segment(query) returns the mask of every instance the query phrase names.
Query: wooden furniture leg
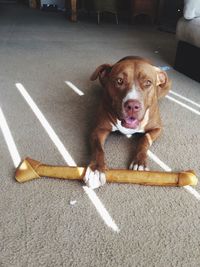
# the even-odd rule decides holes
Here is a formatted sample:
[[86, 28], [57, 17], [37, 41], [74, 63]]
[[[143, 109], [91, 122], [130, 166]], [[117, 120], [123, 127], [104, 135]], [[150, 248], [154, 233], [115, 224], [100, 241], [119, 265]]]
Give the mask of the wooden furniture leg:
[[71, 2], [71, 21], [73, 22], [77, 22], [77, 0], [70, 0]]

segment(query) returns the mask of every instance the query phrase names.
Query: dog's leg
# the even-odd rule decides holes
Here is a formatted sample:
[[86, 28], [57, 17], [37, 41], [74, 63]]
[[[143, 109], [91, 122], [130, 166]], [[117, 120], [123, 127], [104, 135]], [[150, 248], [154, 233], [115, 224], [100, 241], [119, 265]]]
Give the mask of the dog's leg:
[[90, 164], [87, 169], [85, 175], [84, 180], [87, 186], [93, 188], [97, 188], [105, 184], [106, 183], [105, 170], [106, 168], [104, 156], [104, 144], [106, 139], [110, 132], [109, 130], [105, 129], [96, 128], [93, 132], [91, 136], [91, 142], [92, 158]]
[[151, 145], [152, 145], [153, 141], [157, 139], [161, 132], [161, 128], [155, 128], [157, 129], [153, 129], [145, 133], [140, 139], [137, 145], [136, 152], [136, 153], [131, 164], [130, 165], [129, 169], [136, 170], [148, 170], [147, 165], [147, 152]]

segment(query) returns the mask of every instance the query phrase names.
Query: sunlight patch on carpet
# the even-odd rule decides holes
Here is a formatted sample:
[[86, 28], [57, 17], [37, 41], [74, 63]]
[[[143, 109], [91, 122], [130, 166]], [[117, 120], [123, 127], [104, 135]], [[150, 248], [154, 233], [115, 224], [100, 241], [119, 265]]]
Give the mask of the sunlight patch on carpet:
[[[170, 172], [173, 170], [162, 161], [153, 153], [150, 151], [148, 151], [148, 156], [156, 163], [165, 171]], [[189, 186], [183, 186], [183, 188], [187, 190], [190, 193], [197, 199], [200, 200], [200, 195], [195, 189], [188, 185]]]
[[79, 95], [81, 96], [85, 94], [77, 87], [71, 82], [69, 81], [65, 81], [66, 84], [75, 92]]
[[36, 104], [30, 96], [24, 87], [21, 83], [16, 83], [16, 86], [19, 91], [26, 101], [29, 106], [36, 116], [47, 133], [55, 145], [67, 164], [70, 166], [76, 166], [76, 164], [74, 160], [69, 153], [62, 143], [57, 135], [51, 126], [42, 113]]
[[105, 223], [108, 227], [112, 228], [113, 231], [118, 232], [120, 231], [118, 227], [113, 220], [107, 211], [104, 206], [99, 199], [92, 189], [86, 186], [83, 186], [83, 188], [86, 193], [92, 202], [100, 216], [102, 217]]
[[180, 101], [175, 99], [175, 98], [172, 97], [167, 95], [166, 98], [176, 103], [185, 108], [198, 115], [200, 115], [200, 112], [197, 110], [185, 104]]
[[0, 109], [0, 127], [1, 129], [6, 143], [15, 167], [16, 168], [20, 164], [21, 160], [20, 156], [15, 143], [12, 135], [10, 130], [3, 112], [1, 108]]
[[180, 98], [189, 103], [199, 108], [200, 108], [200, 104], [197, 103], [191, 100], [190, 99], [183, 96], [171, 90], [170, 92], [169, 90], [169, 93]]
[[[29, 106], [36, 116], [53, 142], [56, 146], [60, 153], [63, 157], [66, 163], [70, 166], [77, 166], [77, 165], [57, 135], [36, 104], [21, 83], [16, 83], [16, 86], [19, 91], [26, 101]], [[115, 231], [118, 232], [119, 230], [118, 228], [105, 208], [96, 194], [92, 189], [86, 189], [86, 186], [83, 188], [87, 195], [94, 205], [96, 209], [101, 216], [105, 223]]]

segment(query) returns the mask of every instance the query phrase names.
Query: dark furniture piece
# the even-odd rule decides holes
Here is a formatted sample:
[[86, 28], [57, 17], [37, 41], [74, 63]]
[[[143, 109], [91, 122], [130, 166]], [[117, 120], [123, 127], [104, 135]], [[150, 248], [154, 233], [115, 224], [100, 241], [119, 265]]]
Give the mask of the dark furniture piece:
[[178, 71], [199, 82], [200, 82], [200, 48], [186, 42], [180, 41], [178, 43], [176, 54], [175, 63], [174, 68]]
[[158, 2], [160, 1], [156, 0], [131, 0], [131, 18], [133, 22], [136, 16], [137, 17], [139, 15], [147, 15], [151, 19], [152, 23], [154, 23], [156, 19], [157, 14]]
[[84, 8], [89, 12], [93, 12], [97, 13], [97, 19], [98, 25], [100, 22], [100, 17], [102, 13], [107, 12], [114, 14], [117, 25], [118, 23], [118, 10], [117, 5], [118, 1], [116, 0], [84, 0]]
[[78, 0], [66, 0], [66, 5], [70, 10], [70, 20], [74, 22], [77, 22], [78, 13], [78, 9], [80, 6], [89, 12], [95, 12], [97, 15], [97, 19], [99, 25], [100, 22], [100, 17], [102, 13], [107, 12], [114, 14], [117, 25], [118, 23], [118, 14], [117, 10], [118, 10], [117, 6], [118, 4], [118, 0]]
[[178, 21], [176, 35], [178, 41], [176, 55], [174, 67], [176, 70], [182, 73], [199, 82], [200, 82], [200, 17], [195, 18], [193, 19], [187, 20], [183, 17]]
[[159, 30], [165, 31], [166, 32], [175, 33], [176, 31], [176, 26], [179, 19], [183, 14], [183, 8], [184, 0], [159, 0], [159, 7], [157, 23], [159, 26]]

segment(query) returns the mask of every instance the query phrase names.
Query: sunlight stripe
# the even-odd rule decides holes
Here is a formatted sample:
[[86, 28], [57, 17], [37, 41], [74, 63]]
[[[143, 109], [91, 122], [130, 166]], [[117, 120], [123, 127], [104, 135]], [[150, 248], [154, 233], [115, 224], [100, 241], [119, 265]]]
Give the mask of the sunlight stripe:
[[[170, 172], [173, 170], [162, 161], [153, 153], [150, 151], [148, 151], [148, 154], [149, 158], [150, 158], [155, 162], [164, 170], [168, 172]], [[189, 186], [183, 186], [184, 190], [185, 189], [195, 197], [199, 200], [200, 200], [200, 195], [195, 189], [188, 185]]]
[[71, 82], [69, 81], [65, 81], [66, 84], [75, 92], [79, 95], [81, 96], [85, 94]]
[[[190, 99], [179, 94], [174, 91], [170, 90], [169, 93], [178, 97], [184, 100], [189, 103], [198, 107], [200, 107], [200, 104], [197, 103], [191, 100]], [[173, 69], [169, 66], [160, 66], [159, 68], [165, 71], [169, 71], [167, 70]], [[179, 104], [182, 102], [178, 103]], [[196, 114], [196, 111], [195, 112]]]
[[184, 186], [185, 189], [193, 195], [199, 200], [200, 200], [200, 195], [195, 189], [190, 186]]
[[17, 168], [21, 161], [21, 159], [16, 146], [10, 130], [7, 123], [6, 119], [1, 108], [0, 109], [0, 127], [1, 129], [5, 140], [9, 151], [14, 164], [15, 168]]
[[103, 219], [104, 217], [104, 220], [107, 226], [111, 228], [116, 232], [118, 232], [120, 231], [118, 227], [113, 220], [101, 202], [97, 196], [92, 189], [86, 186], [83, 186], [83, 188], [86, 193], [92, 202], [98, 212]]
[[189, 103], [191, 103], [191, 104], [196, 106], [199, 107], [200, 107], [200, 104], [197, 103], [191, 100], [190, 99], [183, 96], [171, 90], [170, 92], [169, 90], [169, 93], [174, 95], [184, 100]]
[[171, 172], [173, 170], [162, 161], [153, 153], [152, 153], [149, 149], [147, 153], [150, 158], [155, 162], [164, 170], [167, 172]]
[[[63, 157], [67, 164], [71, 166], [77, 166], [75, 162], [62, 143], [44, 116], [30, 96], [24, 87], [21, 83], [16, 83], [16, 86], [36, 116], [48, 134], [51, 139], [58, 149], [60, 153]], [[105, 208], [95, 193], [92, 189], [86, 190], [88, 189], [84, 189], [85, 193], [87, 190], [87, 194], [89, 198], [95, 206], [98, 212], [101, 216], [105, 223], [115, 231], [118, 232], [119, 230], [118, 228]]]
[[167, 95], [166, 98], [176, 103], [189, 110], [198, 115], [200, 115], [200, 112], [183, 103], [178, 100], [176, 100], [176, 99], [172, 97]]
[[42, 113], [36, 104], [32, 99], [24, 87], [21, 83], [16, 83], [16, 86], [19, 91], [26, 101], [29, 106], [32, 110], [36, 116], [47, 133], [57, 148], [64, 159], [68, 165], [72, 166], [76, 166], [76, 164], [75, 162], [64, 146], [55, 132]]

